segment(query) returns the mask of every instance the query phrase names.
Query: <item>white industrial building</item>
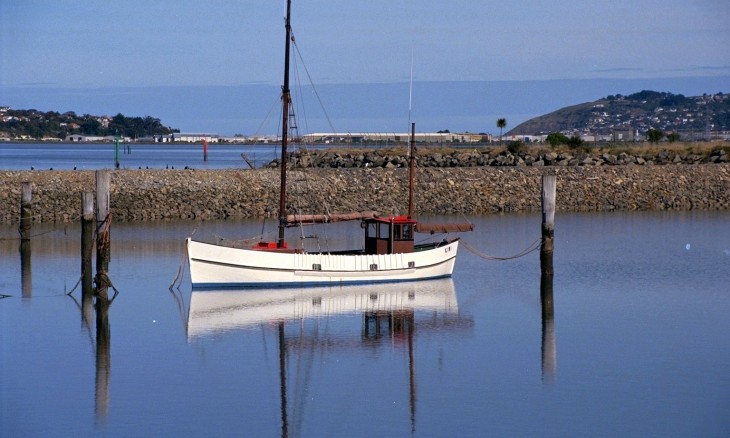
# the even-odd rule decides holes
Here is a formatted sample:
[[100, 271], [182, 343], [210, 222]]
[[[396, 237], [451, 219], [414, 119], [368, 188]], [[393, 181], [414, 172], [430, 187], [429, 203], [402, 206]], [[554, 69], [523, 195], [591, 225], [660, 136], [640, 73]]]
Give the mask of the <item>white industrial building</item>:
[[[410, 133], [349, 133], [313, 133], [302, 136], [302, 140], [307, 143], [353, 143], [376, 142], [391, 142], [400, 143], [410, 141]], [[414, 137], [416, 142], [421, 143], [474, 143], [491, 141], [491, 134], [458, 133], [415, 133]]]

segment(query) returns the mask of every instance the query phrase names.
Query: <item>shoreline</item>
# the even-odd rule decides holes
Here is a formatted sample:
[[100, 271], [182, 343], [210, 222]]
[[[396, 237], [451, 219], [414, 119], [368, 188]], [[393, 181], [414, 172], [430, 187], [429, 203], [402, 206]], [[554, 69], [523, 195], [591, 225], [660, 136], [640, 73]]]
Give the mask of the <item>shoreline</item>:
[[[628, 165], [620, 166], [488, 167], [417, 168], [415, 197], [416, 213], [420, 215], [474, 215], [513, 212], [540, 211], [541, 175], [557, 174], [557, 211], [575, 211], [730, 210], [730, 163], [712, 164], [645, 166]], [[278, 212], [278, 169], [231, 170], [111, 170], [111, 209], [115, 222], [182, 219], [198, 220], [275, 217]], [[408, 172], [403, 168], [359, 168], [347, 169], [322, 168], [306, 170], [306, 181], [301, 170], [290, 171], [292, 184], [288, 189], [290, 196], [308, 191], [302, 210], [338, 212], [374, 210], [384, 214], [404, 214], [407, 209]], [[80, 217], [81, 193], [95, 191], [95, 171], [0, 171], [0, 223], [11, 224], [19, 222], [21, 182], [33, 182], [33, 222], [77, 222]]]

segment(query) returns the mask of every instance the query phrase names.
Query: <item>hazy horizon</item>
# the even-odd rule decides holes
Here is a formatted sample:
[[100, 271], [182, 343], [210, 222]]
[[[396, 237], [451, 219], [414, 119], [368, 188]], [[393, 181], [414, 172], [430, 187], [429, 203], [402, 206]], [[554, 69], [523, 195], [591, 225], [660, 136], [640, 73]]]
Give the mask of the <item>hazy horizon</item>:
[[[160, 119], [162, 123], [185, 132], [201, 132], [224, 135], [272, 135], [278, 133], [280, 122], [280, 86], [265, 84], [252, 84], [237, 86], [173, 86], [81, 88], [73, 87], [4, 87], [0, 92], [0, 105], [13, 108], [112, 116], [120, 112], [129, 117], [151, 116]], [[626, 95], [645, 90], [668, 92], [688, 96], [729, 92], [730, 76], [713, 77], [505, 81], [414, 81], [410, 117], [418, 131], [437, 131], [498, 133], [495, 120], [503, 117], [507, 119], [506, 133], [522, 122], [567, 106], [593, 101], [612, 94]], [[316, 87], [316, 96], [310, 85], [293, 90], [300, 133], [321, 132], [407, 132], [409, 128], [409, 81], [391, 83], [327, 84]], [[303, 94], [306, 107], [299, 103]], [[325, 112], [318, 106], [321, 99]]]

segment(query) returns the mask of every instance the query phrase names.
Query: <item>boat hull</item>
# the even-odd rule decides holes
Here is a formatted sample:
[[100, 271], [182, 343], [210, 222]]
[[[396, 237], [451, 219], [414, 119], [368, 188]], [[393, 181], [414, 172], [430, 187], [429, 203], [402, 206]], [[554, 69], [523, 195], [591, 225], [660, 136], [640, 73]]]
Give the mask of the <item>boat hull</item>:
[[187, 248], [192, 286], [198, 288], [294, 286], [370, 283], [412, 281], [451, 276], [458, 248], [458, 238], [433, 248], [409, 253], [387, 254], [357, 254], [301, 253], [233, 248], [200, 242], [187, 238]]

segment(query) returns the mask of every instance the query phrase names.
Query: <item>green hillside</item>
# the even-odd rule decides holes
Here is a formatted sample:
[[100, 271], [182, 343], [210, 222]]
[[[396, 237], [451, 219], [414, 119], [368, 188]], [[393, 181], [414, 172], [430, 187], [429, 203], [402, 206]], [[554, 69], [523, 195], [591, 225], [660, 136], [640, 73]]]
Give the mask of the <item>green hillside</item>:
[[136, 138], [154, 135], [168, 134], [179, 131], [163, 125], [159, 119], [150, 116], [142, 117], [127, 117], [121, 114], [113, 116], [78, 115], [73, 112], [60, 113], [52, 111], [44, 112], [33, 109], [12, 109], [8, 107], [0, 107], [0, 137], [15, 139], [63, 139], [69, 135], [76, 134], [101, 137], [118, 135], [123, 137]]
[[548, 114], [531, 119], [517, 126], [506, 134], [511, 135], [534, 135], [561, 132], [568, 134], [590, 133], [595, 134], [610, 134], [616, 131], [637, 131], [642, 134], [652, 129], [668, 132], [689, 133], [725, 131], [730, 130], [730, 96], [722, 93], [690, 97], [664, 92], [649, 91], [645, 90], [628, 96], [611, 95], [598, 100], [563, 108]]

